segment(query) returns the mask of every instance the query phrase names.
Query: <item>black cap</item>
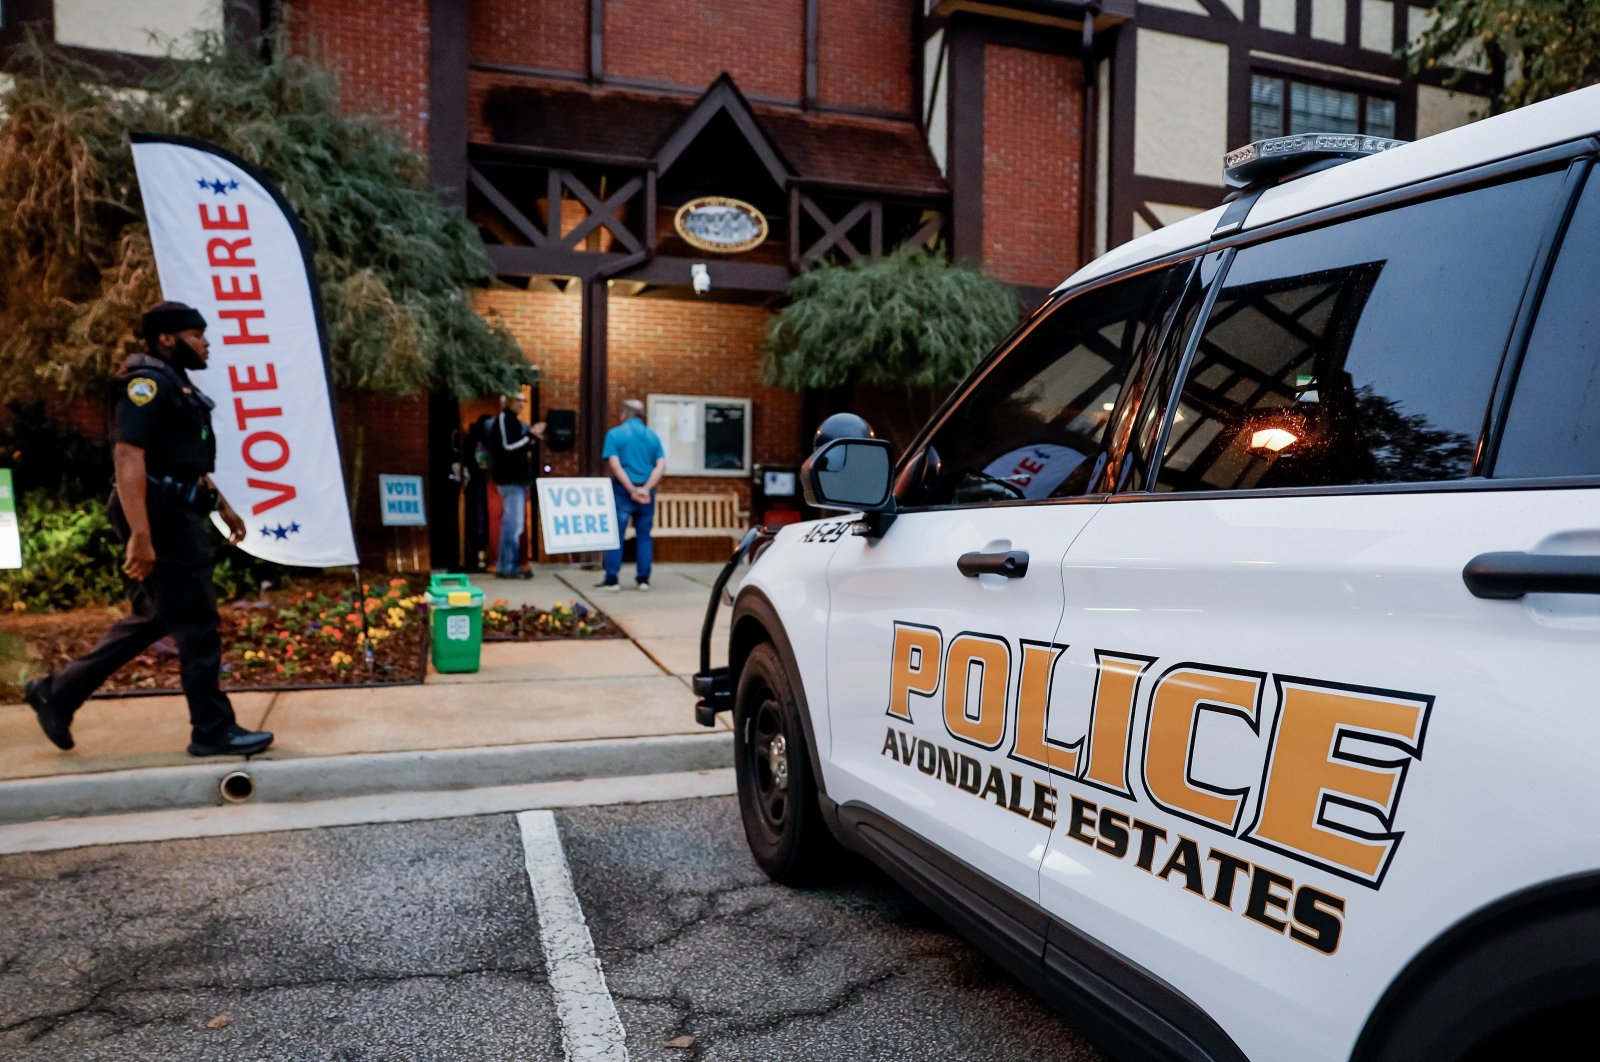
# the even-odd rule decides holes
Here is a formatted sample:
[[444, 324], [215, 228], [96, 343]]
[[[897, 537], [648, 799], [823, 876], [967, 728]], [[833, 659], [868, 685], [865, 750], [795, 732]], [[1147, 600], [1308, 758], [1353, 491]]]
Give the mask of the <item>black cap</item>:
[[175, 335], [187, 330], [204, 330], [208, 323], [199, 311], [183, 303], [174, 301], [165, 301], [155, 305], [144, 314], [141, 321], [141, 334], [152, 346], [161, 334]]

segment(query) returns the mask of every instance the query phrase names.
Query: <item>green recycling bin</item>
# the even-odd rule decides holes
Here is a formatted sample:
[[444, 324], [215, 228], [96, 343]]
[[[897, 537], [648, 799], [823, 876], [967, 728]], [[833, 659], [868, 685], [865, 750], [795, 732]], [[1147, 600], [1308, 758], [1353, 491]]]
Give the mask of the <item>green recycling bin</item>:
[[482, 639], [483, 590], [471, 585], [464, 574], [433, 573], [428, 587], [434, 668], [441, 673], [464, 673], [479, 671]]

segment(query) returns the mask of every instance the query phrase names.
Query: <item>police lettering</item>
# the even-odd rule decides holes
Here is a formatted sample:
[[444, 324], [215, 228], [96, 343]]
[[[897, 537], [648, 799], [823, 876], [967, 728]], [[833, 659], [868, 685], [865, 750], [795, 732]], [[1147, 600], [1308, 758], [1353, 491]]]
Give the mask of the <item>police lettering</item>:
[[[966, 631], [949, 640], [935, 627], [896, 622], [893, 634], [887, 716], [909, 725], [925, 701], [952, 740], [986, 750], [999, 749], [1010, 733], [1008, 757], [1133, 801], [1147, 800], [1161, 810], [1211, 830], [1255, 844], [1377, 889], [1402, 839], [1393, 822], [1410, 766], [1419, 759], [1432, 696], [1279, 676], [1195, 663], [1176, 663], [1143, 691], [1154, 658], [1096, 650], [1096, 682], [1086, 727], [1066, 740], [1049, 736], [1051, 678], [1067, 646], [1021, 640], [1019, 655], [1003, 637]], [[1200, 774], [1195, 748], [1204, 730], [1256, 739], [1268, 717], [1272, 719], [1259, 786], [1228, 786]], [[1269, 886], [1250, 906], [1270, 923], [1290, 901]], [[1137, 837], [1136, 865], [1151, 871], [1159, 838], [1152, 833]], [[1278, 693], [1275, 716], [1262, 710], [1270, 678]], [[1196, 862], [1185, 857], [1170, 871], [1189, 880]], [[1371, 824], [1349, 825], [1351, 813], [1366, 815]], [[1135, 728], [1135, 715], [1143, 707], [1143, 727]], [[1069, 815], [1069, 836], [1080, 825]]]

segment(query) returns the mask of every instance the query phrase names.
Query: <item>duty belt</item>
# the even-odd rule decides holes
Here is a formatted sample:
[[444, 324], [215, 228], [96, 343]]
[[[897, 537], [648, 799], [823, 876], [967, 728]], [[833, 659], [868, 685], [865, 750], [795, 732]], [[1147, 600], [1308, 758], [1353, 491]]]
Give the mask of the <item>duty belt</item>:
[[152, 496], [169, 505], [176, 505], [202, 512], [210, 512], [217, 507], [220, 494], [203, 479], [187, 482], [181, 481], [169, 476], [147, 476], [148, 489]]

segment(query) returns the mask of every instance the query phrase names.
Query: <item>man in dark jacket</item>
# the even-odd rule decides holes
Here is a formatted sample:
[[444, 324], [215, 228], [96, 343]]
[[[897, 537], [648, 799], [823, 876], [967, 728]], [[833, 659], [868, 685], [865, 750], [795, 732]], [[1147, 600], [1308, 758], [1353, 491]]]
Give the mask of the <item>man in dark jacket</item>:
[[462, 446], [461, 462], [466, 472], [465, 495], [466, 530], [465, 536], [466, 550], [465, 565], [469, 571], [483, 571], [488, 560], [490, 457], [490, 442], [499, 415], [485, 413], [476, 418], [466, 429]]
[[502, 410], [489, 432], [490, 471], [502, 501], [502, 506], [496, 574], [500, 578], [532, 579], [533, 573], [521, 566], [520, 541], [524, 526], [528, 490], [535, 476], [539, 452], [538, 442], [542, 441], [545, 427], [543, 422], [536, 423], [530, 428], [520, 419], [525, 400], [519, 392], [502, 398]]
[[115, 482], [109, 505], [113, 525], [126, 544], [123, 570], [129, 578], [133, 614], [113, 625], [95, 649], [44, 678], [26, 683], [25, 694], [48, 738], [62, 750], [74, 747], [69, 725], [77, 709], [112, 673], [168, 634], [178, 647], [181, 681], [191, 717], [191, 756], [252, 755], [267, 750], [274, 735], [239, 727], [230, 702], [219, 686], [221, 651], [208, 514], [215, 509], [229, 528], [229, 544], [237, 544], [247, 533], [244, 523], [210, 481], [216, 454], [210, 414], [214, 403], [192, 384], [186, 370], [204, 368], [209, 352], [203, 315], [182, 303], [162, 302], [143, 315], [142, 331], [150, 353], [130, 355], [117, 379], [112, 435]]

